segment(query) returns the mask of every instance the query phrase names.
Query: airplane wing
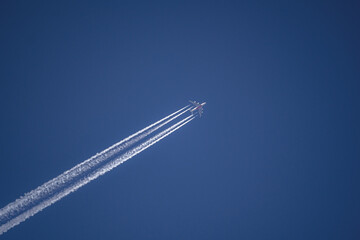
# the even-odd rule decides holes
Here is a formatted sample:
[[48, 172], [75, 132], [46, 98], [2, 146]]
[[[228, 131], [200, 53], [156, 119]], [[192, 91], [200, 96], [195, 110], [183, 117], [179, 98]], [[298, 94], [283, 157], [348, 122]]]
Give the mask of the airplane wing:
[[194, 105], [195, 106], [197, 107], [201, 104], [196, 102], [197, 101], [192, 101], [190, 100], [188, 101]]
[[203, 112], [203, 106], [198, 102], [189, 100], [189, 102], [195, 107], [191, 109], [190, 110], [190, 111], [193, 115], [195, 110], [196, 112], [196, 109], [199, 113], [200, 118]]

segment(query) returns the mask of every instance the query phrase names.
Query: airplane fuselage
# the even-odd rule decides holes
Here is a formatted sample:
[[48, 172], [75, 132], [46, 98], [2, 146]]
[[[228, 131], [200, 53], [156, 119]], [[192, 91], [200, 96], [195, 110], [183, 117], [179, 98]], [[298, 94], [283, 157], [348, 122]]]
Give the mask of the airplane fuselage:
[[203, 106], [207, 103], [205, 102], [201, 103], [201, 104], [194, 101], [189, 101], [195, 106], [194, 108], [190, 110], [193, 115], [195, 110], [196, 111], [197, 110], [199, 112], [200, 116], [200, 118], [203, 110]]

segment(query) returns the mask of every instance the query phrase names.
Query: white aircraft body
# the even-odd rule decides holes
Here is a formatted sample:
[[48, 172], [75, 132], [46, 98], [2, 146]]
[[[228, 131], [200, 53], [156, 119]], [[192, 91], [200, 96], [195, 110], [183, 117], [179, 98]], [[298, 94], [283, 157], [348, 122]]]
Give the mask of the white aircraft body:
[[203, 106], [207, 103], [205, 102], [204, 102], [200, 104], [199, 102], [193, 101], [190, 100], [189, 102], [193, 104], [194, 108], [190, 109], [190, 111], [192, 114], [193, 115], [194, 115], [194, 111], [198, 111], [198, 112], [201, 118], [201, 116], [203, 112]]

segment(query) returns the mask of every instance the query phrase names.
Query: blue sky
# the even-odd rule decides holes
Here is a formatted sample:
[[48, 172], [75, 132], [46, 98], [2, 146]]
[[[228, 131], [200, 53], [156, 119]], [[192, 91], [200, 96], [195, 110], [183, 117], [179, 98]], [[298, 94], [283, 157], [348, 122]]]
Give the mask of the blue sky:
[[206, 101], [204, 115], [139, 155], [4, 234], [3, 239], [305, 239], [358, 239], [360, 235], [359, 145], [360, 99], [359, 95], [360, 63], [359, 4], [355, 1], [259, 1], [231, 2], [213, 1], [195, 2], [87, 1], [81, 2], [23, 1], [1, 1], [0, 6], [0, 101], [1, 110], [0, 127], [0, 206], [4, 206], [20, 196], [114, 143], [155, 121], [186, 105], [188, 100]]

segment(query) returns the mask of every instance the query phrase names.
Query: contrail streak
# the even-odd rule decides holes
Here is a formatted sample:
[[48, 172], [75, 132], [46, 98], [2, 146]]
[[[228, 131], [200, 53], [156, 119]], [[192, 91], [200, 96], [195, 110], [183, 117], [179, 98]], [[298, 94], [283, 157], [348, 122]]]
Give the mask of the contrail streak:
[[15, 216], [39, 200], [55, 192], [60, 188], [82, 174], [83, 174], [126, 148], [134, 144], [176, 118], [188, 111], [188, 106], [187, 106], [171, 114], [126, 138], [108, 148], [79, 164], [55, 178], [49, 181], [28, 193], [27, 192], [24, 196], [9, 204], [0, 210], [0, 223], [5, 220]]
[[[143, 129], [123, 140], [106, 149], [100, 153], [69, 170], [59, 176], [28, 193], [23, 197], [8, 205], [0, 210], [0, 220], [7, 219], [11, 219], [0, 226], [0, 235], [47, 207], [79, 188], [107, 172], [141, 152], [175, 131], [195, 118], [190, 116], [182, 120], [151, 138], [145, 142], [121, 155], [103, 166], [94, 170], [90, 171], [90, 169], [105, 160], [129, 146], [135, 143], [176, 118], [188, 111], [187, 106]], [[87, 172], [91, 172], [81, 179], [57, 193], [60, 189], [66, 182], [70, 184], [75, 177]], [[82, 166], [86, 163], [92, 163], [86, 167]], [[37, 200], [42, 200], [33, 207]], [[125, 142], [125, 147], [120, 145]], [[96, 157], [102, 157], [100, 161]], [[53, 187], [49, 190], [48, 190], [49, 186]], [[72, 174], [70, 176], [66, 175], [70, 173]], [[25, 211], [23, 213], [19, 214], [21, 211]], [[118, 150], [113, 150], [118, 148]], [[96, 161], [95, 163], [91, 161]]]

